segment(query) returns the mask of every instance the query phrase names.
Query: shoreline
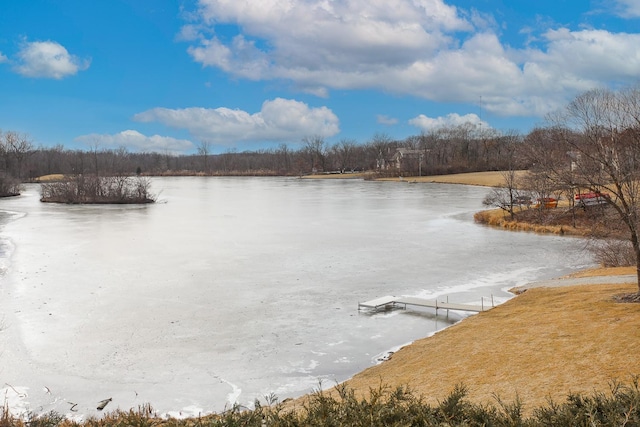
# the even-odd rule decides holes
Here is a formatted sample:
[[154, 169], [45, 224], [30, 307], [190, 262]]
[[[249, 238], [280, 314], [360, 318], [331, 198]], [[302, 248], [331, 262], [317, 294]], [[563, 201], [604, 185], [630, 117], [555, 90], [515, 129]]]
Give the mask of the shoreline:
[[[607, 392], [612, 381], [627, 382], [640, 372], [640, 364], [634, 356], [640, 334], [636, 328], [640, 327], [640, 314], [634, 304], [617, 304], [612, 299], [613, 295], [633, 289], [637, 285], [628, 283], [629, 275], [621, 275], [610, 284], [607, 275], [584, 279], [581, 285], [571, 278], [554, 279], [556, 287], [548, 287], [541, 282], [534, 282], [523, 292], [489, 311], [470, 316], [430, 336], [417, 340], [394, 353], [388, 360], [358, 373], [343, 383], [361, 397], [382, 385], [394, 389], [399, 386], [407, 386], [429, 403], [436, 404], [450, 393], [456, 385], [462, 384], [469, 388], [468, 400], [481, 404], [496, 404], [496, 395], [506, 402], [513, 402], [520, 397], [527, 413], [548, 403], [549, 398], [558, 403], [563, 402], [570, 393], [591, 393], [595, 391]], [[307, 395], [296, 400], [296, 404], [306, 403]]]

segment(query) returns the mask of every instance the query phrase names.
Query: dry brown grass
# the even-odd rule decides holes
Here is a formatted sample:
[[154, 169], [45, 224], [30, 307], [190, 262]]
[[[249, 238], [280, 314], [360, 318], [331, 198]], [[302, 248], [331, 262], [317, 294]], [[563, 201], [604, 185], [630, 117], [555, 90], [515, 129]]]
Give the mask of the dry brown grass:
[[[375, 178], [375, 173], [368, 172], [349, 174], [320, 174], [303, 176], [303, 178], [314, 179], [361, 179], [372, 178], [381, 181], [390, 181], [416, 183], [420, 182], [433, 183], [446, 183], [470, 185], [494, 187], [499, 187], [505, 184], [502, 172], [496, 171], [489, 171], [487, 172], [479, 172], [443, 175], [418, 176], [404, 177], [401, 178], [397, 177]], [[523, 175], [527, 171], [517, 171], [518, 176]]]
[[635, 275], [637, 272], [635, 266], [627, 266], [623, 267], [604, 267], [589, 269], [574, 273], [565, 277], [574, 278], [592, 277], [603, 276], [631, 275]]
[[607, 391], [612, 380], [628, 382], [632, 376], [640, 374], [640, 304], [622, 304], [611, 301], [614, 295], [638, 290], [636, 284], [624, 285], [602, 285], [531, 289], [493, 310], [473, 316], [431, 337], [417, 341], [394, 354], [390, 360], [361, 372], [348, 381], [348, 385], [363, 394], [382, 383], [393, 386], [408, 385], [425, 396], [427, 401], [435, 403], [449, 394], [457, 383], [469, 387], [469, 399], [475, 402], [496, 404], [495, 394], [508, 402], [520, 396], [527, 410], [546, 404], [549, 397], [558, 402], [563, 401], [570, 392], [591, 394], [594, 390]]
[[493, 209], [477, 212], [474, 216], [475, 221], [483, 224], [503, 228], [512, 231], [526, 231], [545, 234], [584, 236], [588, 235], [591, 231], [591, 229], [575, 227], [565, 224], [560, 225], [556, 224], [538, 224], [515, 220], [511, 220], [507, 212], [501, 209]]
[[49, 174], [51, 175], [46, 175], [38, 177], [33, 180], [36, 182], [49, 182], [60, 181], [64, 179], [64, 175], [62, 174]]
[[[445, 175], [417, 176], [411, 177], [395, 178], [381, 178], [378, 180], [392, 181], [415, 182], [447, 183], [494, 187], [504, 186], [505, 184], [503, 173], [498, 171], [489, 171], [487, 172], [479, 172]], [[517, 171], [517, 176], [521, 176], [527, 171]]]

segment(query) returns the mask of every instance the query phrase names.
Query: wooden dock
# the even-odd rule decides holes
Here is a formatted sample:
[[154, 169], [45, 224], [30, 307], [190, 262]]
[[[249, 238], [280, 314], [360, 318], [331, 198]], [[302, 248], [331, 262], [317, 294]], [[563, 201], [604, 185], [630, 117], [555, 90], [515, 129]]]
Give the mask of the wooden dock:
[[476, 305], [449, 303], [448, 301], [429, 300], [415, 297], [405, 297], [385, 296], [368, 301], [358, 303], [358, 310], [363, 308], [377, 310], [384, 308], [391, 308], [400, 307], [405, 309], [409, 305], [432, 308], [436, 310], [442, 309], [463, 311], [478, 312], [489, 311], [493, 306], [493, 301], [491, 305], [484, 305], [484, 297], [481, 301], [481, 305]]

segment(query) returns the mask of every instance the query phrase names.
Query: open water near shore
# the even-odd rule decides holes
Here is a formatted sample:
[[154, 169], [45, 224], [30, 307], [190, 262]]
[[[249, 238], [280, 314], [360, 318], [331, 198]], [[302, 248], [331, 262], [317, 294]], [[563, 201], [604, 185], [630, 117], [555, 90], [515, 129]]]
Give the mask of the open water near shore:
[[[490, 189], [459, 185], [280, 178], [153, 178], [153, 191], [160, 194], [158, 204], [142, 206], [72, 206], [39, 203], [39, 186], [29, 185], [21, 197], [0, 200], [0, 318], [4, 327], [0, 333], [0, 386], [3, 399], [16, 411], [59, 412], [79, 417], [98, 414], [96, 407], [100, 399], [113, 398], [105, 410], [134, 408], [148, 402], [159, 412], [183, 416], [222, 410], [234, 402], [248, 406], [272, 393], [283, 399], [337, 383], [378, 362], [391, 349], [438, 331], [467, 315], [426, 310], [397, 310], [372, 314], [358, 311], [358, 302], [388, 295], [440, 297], [459, 303], [502, 302], [511, 297], [507, 288], [559, 276], [592, 265], [580, 239], [503, 231], [474, 224], [472, 217]], [[465, 357], [453, 352], [442, 357]]]

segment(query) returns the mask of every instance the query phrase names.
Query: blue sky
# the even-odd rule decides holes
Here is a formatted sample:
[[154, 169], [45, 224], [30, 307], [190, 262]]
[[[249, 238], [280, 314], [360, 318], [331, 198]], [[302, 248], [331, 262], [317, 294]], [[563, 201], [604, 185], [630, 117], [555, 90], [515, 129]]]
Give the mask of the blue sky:
[[241, 0], [0, 0], [0, 130], [26, 133], [36, 146], [62, 145], [71, 149], [126, 147], [130, 151], [193, 153], [204, 140], [217, 152], [267, 149], [284, 143], [295, 149], [305, 137], [323, 137], [329, 145], [348, 138], [363, 143], [380, 133], [399, 139], [467, 121], [502, 132], [516, 130], [524, 134], [580, 93], [595, 88], [637, 85], [640, 74], [640, 0]]

